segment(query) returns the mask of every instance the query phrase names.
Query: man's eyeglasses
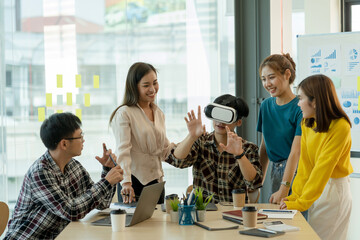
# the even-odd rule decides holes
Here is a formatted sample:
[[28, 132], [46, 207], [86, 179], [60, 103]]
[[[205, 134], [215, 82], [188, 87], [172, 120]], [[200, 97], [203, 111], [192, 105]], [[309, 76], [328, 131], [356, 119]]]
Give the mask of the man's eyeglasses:
[[83, 141], [84, 135], [83, 131], [82, 133], [81, 131], [81, 135], [82, 136], [78, 137], [64, 138], [64, 139], [69, 140], [82, 139]]

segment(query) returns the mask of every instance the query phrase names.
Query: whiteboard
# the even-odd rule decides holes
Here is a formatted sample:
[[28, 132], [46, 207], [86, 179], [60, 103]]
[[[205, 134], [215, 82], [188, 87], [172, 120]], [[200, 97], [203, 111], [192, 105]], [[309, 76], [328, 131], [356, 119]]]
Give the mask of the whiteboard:
[[339, 99], [343, 108], [348, 115], [352, 123], [352, 151], [360, 152], [360, 32], [347, 32], [345, 33], [337, 33], [314, 35], [301, 35], [297, 36], [297, 75], [295, 85], [296, 85], [308, 76], [316, 74], [322, 74], [326, 75], [332, 79], [336, 88]]

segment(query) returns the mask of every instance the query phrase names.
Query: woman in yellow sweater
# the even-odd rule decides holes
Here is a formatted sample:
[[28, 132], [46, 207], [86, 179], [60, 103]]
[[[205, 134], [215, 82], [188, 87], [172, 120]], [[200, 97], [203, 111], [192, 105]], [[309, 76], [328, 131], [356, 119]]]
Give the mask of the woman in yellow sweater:
[[308, 218], [309, 223], [322, 239], [346, 239], [352, 203], [349, 180], [349, 176], [353, 171], [350, 161], [351, 137], [350, 131], [351, 125], [349, 118], [342, 109], [336, 93], [335, 88], [330, 78], [323, 75], [313, 75], [303, 80], [299, 85], [299, 105], [303, 113], [301, 145], [301, 150], [298, 170], [292, 188], [292, 194], [286, 198], [282, 199], [280, 206], [281, 209], [296, 209], [300, 211], [310, 210]]

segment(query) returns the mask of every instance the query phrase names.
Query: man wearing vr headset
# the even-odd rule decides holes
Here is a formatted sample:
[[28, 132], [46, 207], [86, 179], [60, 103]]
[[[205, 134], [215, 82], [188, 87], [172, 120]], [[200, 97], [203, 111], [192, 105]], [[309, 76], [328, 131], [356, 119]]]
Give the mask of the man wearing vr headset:
[[197, 118], [192, 110], [185, 119], [189, 133], [184, 140], [173, 149], [166, 162], [178, 168], [185, 168], [193, 166], [193, 187], [203, 187], [205, 196], [213, 194], [215, 202], [232, 202], [232, 189], [246, 189], [253, 190], [262, 186], [262, 178], [263, 176], [259, 160], [258, 149], [256, 145], [241, 138], [234, 131], [235, 127], [241, 126], [243, 117], [247, 117], [249, 112], [248, 106], [243, 99], [227, 94], [214, 99], [214, 104], [208, 105], [205, 112], [208, 117], [213, 120], [214, 131], [210, 133], [205, 133], [205, 126], [202, 125], [200, 105], [198, 108]]

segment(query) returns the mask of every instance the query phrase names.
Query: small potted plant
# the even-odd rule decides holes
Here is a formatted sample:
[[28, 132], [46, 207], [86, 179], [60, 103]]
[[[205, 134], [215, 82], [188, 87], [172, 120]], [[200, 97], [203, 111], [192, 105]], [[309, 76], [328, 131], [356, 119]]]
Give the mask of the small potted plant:
[[179, 218], [178, 207], [180, 206], [178, 206], [180, 202], [178, 198], [173, 198], [175, 199], [171, 199], [170, 202], [171, 209], [170, 212], [171, 222], [177, 223], [179, 222]]
[[205, 220], [206, 207], [210, 202], [212, 200], [213, 194], [209, 196], [204, 199], [203, 196], [203, 190], [200, 186], [199, 188], [195, 189], [195, 196], [197, 200], [196, 199], [195, 205], [196, 209], [196, 213], [197, 221], [201, 222]]

